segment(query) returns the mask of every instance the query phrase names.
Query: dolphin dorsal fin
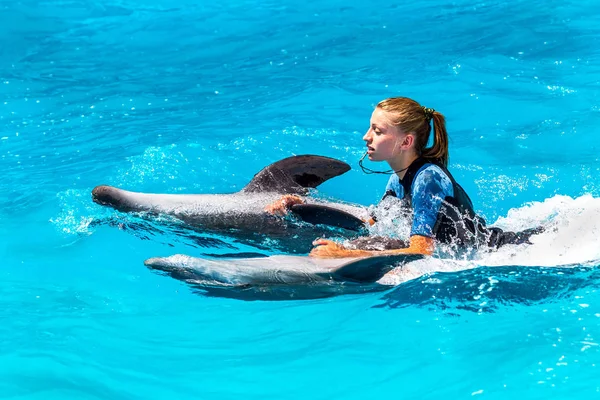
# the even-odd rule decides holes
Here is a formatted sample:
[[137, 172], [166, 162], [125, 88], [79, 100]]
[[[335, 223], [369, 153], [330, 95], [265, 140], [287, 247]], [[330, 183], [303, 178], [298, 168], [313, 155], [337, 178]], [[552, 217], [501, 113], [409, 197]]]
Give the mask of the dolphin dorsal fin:
[[257, 173], [242, 191], [250, 193], [257, 192], [275, 192], [287, 194], [306, 194], [309, 188], [314, 188], [331, 178], [338, 176], [350, 170], [350, 166], [346, 163], [332, 158], [313, 155], [300, 155], [286, 158], [276, 162], [266, 167]]

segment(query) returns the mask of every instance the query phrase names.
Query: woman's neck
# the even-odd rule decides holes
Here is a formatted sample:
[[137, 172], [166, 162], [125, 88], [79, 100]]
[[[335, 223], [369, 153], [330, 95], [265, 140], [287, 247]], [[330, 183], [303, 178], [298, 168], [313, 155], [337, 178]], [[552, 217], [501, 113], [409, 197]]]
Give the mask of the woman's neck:
[[404, 157], [399, 157], [393, 160], [388, 161], [390, 168], [395, 171], [400, 171], [396, 173], [400, 179], [403, 179], [407, 169], [418, 157], [416, 154], [408, 154]]

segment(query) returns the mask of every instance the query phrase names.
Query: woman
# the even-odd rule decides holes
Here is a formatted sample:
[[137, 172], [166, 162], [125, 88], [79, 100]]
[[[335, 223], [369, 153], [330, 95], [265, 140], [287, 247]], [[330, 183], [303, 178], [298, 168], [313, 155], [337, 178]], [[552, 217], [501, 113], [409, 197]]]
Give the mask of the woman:
[[[367, 151], [359, 163], [364, 172], [391, 174], [384, 197], [392, 196], [401, 199], [402, 207], [413, 215], [409, 246], [405, 248], [380, 251], [353, 249], [347, 248], [331, 240], [319, 239], [314, 242], [316, 246], [309, 255], [324, 258], [361, 257], [380, 254], [397, 254], [402, 253], [432, 255], [437, 242], [463, 247], [498, 247], [505, 244], [518, 244], [527, 242], [529, 237], [541, 230], [534, 229], [518, 233], [504, 232], [497, 228], [487, 228], [483, 219], [475, 214], [471, 200], [447, 169], [449, 156], [447, 135], [444, 116], [435, 110], [424, 107], [412, 99], [401, 97], [382, 100], [376, 107], [371, 117], [369, 129], [362, 139], [366, 141]], [[301, 198], [289, 195], [268, 206], [266, 211], [279, 215], [285, 214], [291, 205], [302, 202]], [[390, 171], [374, 171], [363, 167], [362, 162], [366, 155], [372, 161], [386, 161], [390, 167]], [[433, 122], [433, 145], [427, 148]]]

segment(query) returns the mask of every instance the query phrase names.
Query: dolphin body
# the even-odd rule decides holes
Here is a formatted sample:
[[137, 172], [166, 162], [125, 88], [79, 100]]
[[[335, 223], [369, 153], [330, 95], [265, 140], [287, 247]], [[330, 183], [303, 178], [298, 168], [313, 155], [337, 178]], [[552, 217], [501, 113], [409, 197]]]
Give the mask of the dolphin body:
[[395, 268], [423, 258], [423, 255], [407, 254], [387, 255], [362, 258], [323, 259], [301, 256], [279, 255], [267, 257], [237, 258], [227, 260], [192, 257], [178, 254], [173, 256], [150, 258], [144, 262], [147, 267], [187, 283], [207, 295], [248, 300], [294, 300], [323, 298], [344, 294], [354, 294], [388, 290], [391, 286], [377, 283], [386, 273]]
[[[152, 215], [168, 215], [173, 216], [194, 230], [225, 235], [262, 248], [278, 247], [293, 252], [307, 252], [311, 247], [312, 241], [320, 236], [331, 235], [333, 226], [337, 234], [349, 238], [357, 235], [364, 226], [362, 222], [367, 216], [366, 208], [347, 204], [325, 202], [305, 197], [305, 201], [310, 204], [292, 206], [292, 211], [296, 218], [285, 218], [274, 216], [265, 212], [264, 208], [285, 194], [308, 195], [310, 190], [331, 178], [341, 175], [351, 169], [348, 164], [332, 158], [312, 155], [301, 155], [283, 159], [264, 168], [239, 192], [230, 194], [156, 194], [132, 192], [105, 185], [95, 187], [92, 192], [93, 202], [124, 212], [140, 212]], [[265, 243], [265, 239], [275, 239], [276, 242]]]

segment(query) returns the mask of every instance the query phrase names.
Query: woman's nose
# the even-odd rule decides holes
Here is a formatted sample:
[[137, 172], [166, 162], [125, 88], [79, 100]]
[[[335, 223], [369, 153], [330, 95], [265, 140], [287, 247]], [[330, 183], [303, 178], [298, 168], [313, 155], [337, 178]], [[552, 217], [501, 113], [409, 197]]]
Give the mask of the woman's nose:
[[369, 129], [365, 134], [363, 137], [363, 140], [367, 142], [369, 142], [371, 139], [371, 129]]

